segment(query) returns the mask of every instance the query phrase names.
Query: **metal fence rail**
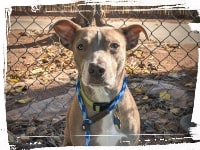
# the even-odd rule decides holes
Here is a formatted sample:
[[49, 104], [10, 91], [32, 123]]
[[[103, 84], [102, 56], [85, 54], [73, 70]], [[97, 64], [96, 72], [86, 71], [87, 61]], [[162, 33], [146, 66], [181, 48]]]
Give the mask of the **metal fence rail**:
[[[198, 15], [197, 11], [196, 10], [178, 9], [178, 6], [177, 9], [170, 10], [162, 9], [157, 9], [162, 6], [119, 6], [103, 5], [102, 7], [104, 11], [105, 11], [107, 15], [115, 14], [116, 10], [120, 15], [129, 15], [131, 10], [136, 11], [134, 12], [138, 15], [142, 15], [144, 17], [148, 17], [146, 16], [151, 15], [151, 17], [155, 17], [153, 16], [152, 15], [152, 9], [154, 9], [154, 15], [159, 15], [159, 17], [164, 17], [162, 16], [169, 17], [175, 16], [178, 18], [186, 18], [197, 17]], [[82, 3], [81, 2], [79, 3], [66, 4], [42, 6], [38, 6], [37, 15], [41, 14], [42, 15], [47, 14], [52, 15], [59, 14], [62, 10], [62, 13], [69, 13], [73, 15], [74, 13], [78, 11], [77, 6], [78, 6]], [[12, 9], [13, 14], [18, 14], [25, 15], [24, 12], [28, 12], [28, 14], [33, 14], [34, 16], [34, 12], [32, 12], [32, 8], [29, 6], [23, 7], [17, 6], [13, 6]]]
[[[27, 12], [25, 8], [21, 7], [21, 16], [14, 13], [11, 16], [11, 25], [9, 28], [8, 41], [6, 83], [6, 103], [9, 143], [19, 148], [28, 148], [54, 146], [61, 146], [63, 138], [63, 132], [65, 125], [65, 113], [73, 96], [77, 73], [73, 59], [72, 51], [63, 48], [53, 30], [48, 34], [50, 24], [60, 19], [71, 19], [76, 16], [77, 10], [75, 11], [62, 13], [63, 4], [51, 7], [61, 10], [55, 15], [47, 15], [46, 9], [40, 10], [39, 14], [32, 15], [32, 13]], [[122, 10], [114, 11], [109, 16], [109, 12], [103, 9], [106, 15], [101, 17], [104, 22], [117, 28], [134, 24], [141, 24], [145, 29], [150, 37], [148, 42], [141, 33], [139, 43], [136, 49], [127, 51], [127, 57], [126, 70], [128, 74], [129, 86], [138, 106], [141, 118], [141, 126], [142, 134], [150, 134], [148, 133], [161, 134], [158, 136], [153, 135], [145, 136], [141, 136], [140, 144], [161, 144], [185, 142], [192, 142], [189, 138], [186, 139], [182, 138], [189, 135], [185, 128], [188, 122], [183, 121], [184, 117], [190, 116], [192, 111], [197, 69], [198, 55], [197, 50], [200, 43], [200, 34], [196, 31], [191, 31], [188, 23], [193, 22], [196, 18], [195, 12], [188, 12], [185, 19], [183, 15], [181, 19], [174, 15], [173, 10], [169, 11], [170, 17], [159, 17], [155, 11], [149, 12], [147, 17], [140, 12], [135, 13], [135, 10], [129, 11], [128, 15], [123, 15]], [[146, 141], [145, 138], [149, 138], [151, 142]], [[157, 141], [152, 142], [151, 139], [157, 139]], [[177, 138], [175, 137], [181, 137], [181, 140]], [[159, 140], [163, 138], [167, 140]]]

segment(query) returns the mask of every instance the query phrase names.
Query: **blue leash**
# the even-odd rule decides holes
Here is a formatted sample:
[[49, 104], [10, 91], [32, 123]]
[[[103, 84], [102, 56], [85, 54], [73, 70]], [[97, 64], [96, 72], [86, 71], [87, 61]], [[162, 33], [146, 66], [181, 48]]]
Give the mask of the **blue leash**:
[[[80, 90], [80, 78], [78, 77], [76, 84], [76, 92], [78, 99], [79, 104], [82, 112], [83, 122], [83, 127], [82, 125], [84, 132], [85, 130], [86, 146], [90, 146], [90, 124], [91, 126], [93, 122], [89, 118], [87, 114], [85, 105], [84, 105]], [[114, 99], [110, 106], [107, 109], [108, 112], [112, 111], [114, 108], [115, 110], [115, 108], [122, 98], [125, 92], [127, 84], [127, 78], [125, 77], [123, 81], [123, 84], [121, 89], [119, 93]]]

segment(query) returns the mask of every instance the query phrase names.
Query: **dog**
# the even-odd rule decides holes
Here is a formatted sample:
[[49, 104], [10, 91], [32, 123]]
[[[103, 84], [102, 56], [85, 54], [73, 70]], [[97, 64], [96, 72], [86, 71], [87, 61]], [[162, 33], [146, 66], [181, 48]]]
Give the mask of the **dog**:
[[75, 146], [104, 146], [127, 145], [137, 145], [139, 140], [140, 128], [140, 116], [135, 101], [128, 88], [125, 69], [126, 51], [133, 48], [138, 44], [139, 35], [142, 31], [148, 40], [147, 33], [143, 27], [135, 24], [118, 29], [109, 26], [97, 27], [82, 27], [69, 20], [59, 20], [50, 27], [54, 29], [57, 35], [58, 35], [63, 46], [73, 51], [74, 59], [79, 75], [76, 86], [76, 93], [67, 112], [67, 122], [64, 134], [64, 146], [74, 145]]

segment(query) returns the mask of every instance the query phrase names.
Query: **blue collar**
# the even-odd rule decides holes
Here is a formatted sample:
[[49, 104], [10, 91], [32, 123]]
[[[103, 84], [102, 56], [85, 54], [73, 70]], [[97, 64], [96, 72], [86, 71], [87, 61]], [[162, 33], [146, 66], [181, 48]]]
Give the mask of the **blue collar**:
[[86, 110], [85, 103], [84, 105], [83, 99], [81, 93], [80, 78], [78, 77], [76, 85], [76, 95], [77, 93], [78, 100], [82, 114], [83, 119], [83, 123], [82, 127], [85, 132], [86, 144], [86, 146], [90, 146], [90, 125], [107, 115], [108, 113], [115, 109], [118, 104], [124, 95], [126, 89], [127, 83], [127, 79], [125, 76], [124, 78], [122, 87], [119, 93], [113, 100], [110, 104], [107, 109], [104, 110], [99, 112], [97, 115], [90, 117], [88, 117]]

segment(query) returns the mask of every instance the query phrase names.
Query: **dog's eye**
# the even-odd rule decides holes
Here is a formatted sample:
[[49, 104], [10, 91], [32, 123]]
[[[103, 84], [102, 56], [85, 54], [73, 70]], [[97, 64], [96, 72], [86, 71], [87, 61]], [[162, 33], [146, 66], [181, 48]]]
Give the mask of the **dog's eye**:
[[77, 47], [78, 50], [83, 50], [84, 47], [83, 44], [79, 44]]
[[118, 43], [111, 43], [110, 46], [110, 48], [115, 49], [116, 49], [120, 46], [119, 45]]

